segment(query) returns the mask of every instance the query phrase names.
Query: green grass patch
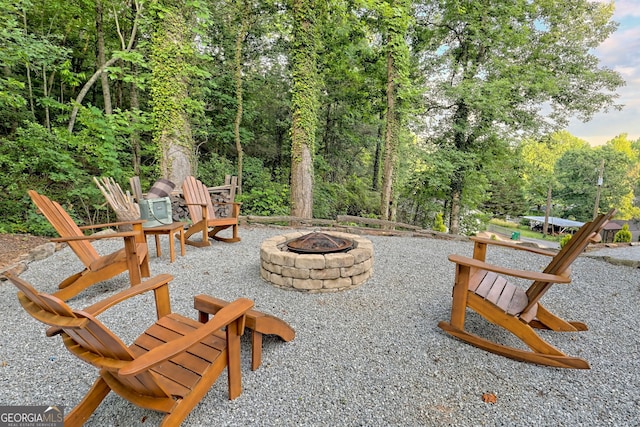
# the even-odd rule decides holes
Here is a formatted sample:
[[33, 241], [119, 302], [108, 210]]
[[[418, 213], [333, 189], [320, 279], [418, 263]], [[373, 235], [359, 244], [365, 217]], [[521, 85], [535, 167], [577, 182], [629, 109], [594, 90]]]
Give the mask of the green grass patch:
[[511, 222], [498, 219], [493, 219], [489, 221], [489, 223], [499, 228], [495, 232], [501, 232], [499, 229], [504, 229], [501, 234], [510, 235], [514, 232], [519, 232], [521, 237], [540, 239], [552, 241], [560, 241], [562, 236], [553, 236], [547, 235], [546, 237], [541, 233], [532, 230], [527, 226], [518, 224]]

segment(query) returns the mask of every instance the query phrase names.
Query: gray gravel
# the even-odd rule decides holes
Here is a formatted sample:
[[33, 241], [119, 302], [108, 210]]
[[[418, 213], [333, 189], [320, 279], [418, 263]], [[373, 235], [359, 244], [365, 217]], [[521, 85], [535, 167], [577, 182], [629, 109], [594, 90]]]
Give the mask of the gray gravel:
[[[471, 254], [473, 244], [420, 238], [369, 236], [375, 249], [374, 277], [357, 289], [337, 293], [311, 294], [279, 289], [259, 279], [259, 246], [267, 237], [292, 231], [276, 228], [240, 228], [241, 242], [233, 244], [214, 243], [208, 248], [187, 247], [187, 255], [169, 264], [167, 246], [163, 258], [155, 258], [154, 243], [150, 241], [152, 273], [173, 273], [171, 288], [173, 311], [195, 316], [191, 297], [203, 292], [228, 300], [243, 296], [255, 301], [256, 309], [281, 317], [296, 329], [296, 338], [287, 344], [273, 337], [265, 337], [262, 366], [255, 372], [250, 371], [250, 333], [243, 338], [243, 394], [233, 402], [227, 399], [225, 374], [183, 424], [193, 426], [291, 426], [298, 425], [321, 426], [512, 426], [640, 426], [640, 315], [640, 270], [611, 264], [583, 255], [573, 264], [573, 285], [556, 285], [545, 297], [546, 307], [567, 318], [585, 321], [591, 330], [578, 333], [541, 332], [544, 337], [567, 353], [588, 359], [592, 370], [557, 369], [518, 362], [482, 351], [446, 335], [436, 325], [449, 317], [454, 266], [446, 259], [449, 253]], [[96, 377], [96, 369], [70, 356], [58, 337], [46, 338], [43, 326], [28, 316], [18, 304], [13, 286], [3, 281], [0, 285], [0, 405], [64, 405], [67, 411], [79, 402]], [[148, 296], [131, 299], [99, 317], [128, 343], [153, 321], [153, 299]], [[54, 292], [59, 281], [82, 268], [68, 247], [41, 261], [33, 262], [22, 276], [44, 292]], [[162, 415], [135, 407], [111, 393], [86, 425], [95, 426], [158, 425]], [[70, 301], [71, 306], [81, 308], [128, 287], [126, 274], [89, 289]], [[528, 267], [538, 270], [547, 260], [521, 252], [491, 248], [488, 260], [515, 267]], [[468, 314], [467, 329], [510, 345], [520, 345], [511, 335], [485, 322], [475, 314]], [[96, 243], [100, 251], [109, 252], [121, 243], [114, 241]], [[483, 403], [482, 394], [495, 393], [497, 404]]]

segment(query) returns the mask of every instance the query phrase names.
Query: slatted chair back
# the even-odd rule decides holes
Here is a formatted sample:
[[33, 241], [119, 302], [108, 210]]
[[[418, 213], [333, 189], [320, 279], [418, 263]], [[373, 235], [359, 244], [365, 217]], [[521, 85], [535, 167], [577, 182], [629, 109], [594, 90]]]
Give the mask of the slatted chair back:
[[139, 202], [143, 200], [143, 194], [142, 192], [140, 180], [138, 176], [134, 176], [129, 179], [130, 186], [133, 194], [134, 200], [139, 203]]
[[149, 371], [145, 371], [139, 374], [125, 377], [118, 374], [118, 369], [126, 362], [134, 360], [135, 356], [130, 352], [126, 345], [103, 324], [93, 316], [83, 311], [74, 310], [63, 301], [52, 295], [40, 293], [25, 281], [14, 275], [8, 277], [14, 285], [19, 288], [18, 299], [23, 307], [33, 318], [62, 331], [62, 337], [67, 348], [75, 355], [86, 362], [110, 372], [112, 378], [126, 388], [135, 391], [141, 395], [156, 398], [170, 398], [169, 393], [159, 384], [155, 375]]
[[203, 183], [192, 176], [187, 176], [183, 182], [182, 189], [185, 201], [188, 207], [191, 219], [202, 218], [202, 205], [206, 205], [207, 209], [207, 219], [215, 219], [215, 212], [208, 189]]
[[[120, 186], [113, 178], [107, 177], [98, 178], [94, 177], [93, 179], [105, 198], [105, 199], [115, 213], [119, 221], [130, 221], [140, 219], [140, 210], [139, 205], [135, 202], [129, 192], [125, 193]], [[133, 228], [129, 224], [128, 229]]]
[[[56, 202], [51, 200], [47, 197], [38, 193], [33, 190], [29, 190], [28, 194], [36, 206], [52, 225], [61, 237], [75, 237], [84, 236], [83, 232], [76, 224], [66, 211]], [[73, 241], [67, 242], [71, 248], [85, 266], [89, 267], [93, 261], [100, 257], [98, 253], [88, 240], [81, 240]]]
[[[575, 260], [586, 248], [592, 240], [594, 236], [600, 233], [605, 225], [615, 214], [616, 210], [612, 209], [608, 213], [599, 215], [592, 221], [588, 222], [582, 226], [553, 258], [543, 272], [549, 274], [560, 275], [564, 274]], [[535, 316], [535, 312], [533, 309], [541, 298], [554, 283], [535, 281], [527, 290], [528, 303], [521, 313], [520, 318], [525, 321], [531, 321]]]

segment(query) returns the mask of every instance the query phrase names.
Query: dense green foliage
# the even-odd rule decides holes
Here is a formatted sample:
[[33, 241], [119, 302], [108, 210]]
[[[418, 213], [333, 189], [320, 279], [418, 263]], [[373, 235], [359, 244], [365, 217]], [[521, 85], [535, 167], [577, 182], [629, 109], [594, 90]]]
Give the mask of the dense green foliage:
[[[113, 218], [91, 177], [108, 175], [125, 187], [131, 175], [140, 175], [143, 188], [171, 173], [169, 160], [180, 149], [195, 174], [210, 186], [221, 185], [225, 175], [242, 173], [242, 215], [284, 215], [292, 213], [292, 196], [303, 177], [294, 169], [301, 145], [308, 148], [310, 175], [302, 193], [315, 218], [332, 218], [341, 214], [383, 218], [451, 232], [474, 233], [490, 218], [543, 212], [550, 194], [551, 214], [586, 221], [597, 211], [617, 207], [621, 219], [639, 218], [640, 141], [630, 141], [624, 133], [597, 148], [562, 131], [569, 117], [585, 118], [614, 107], [615, 91], [623, 82], [618, 74], [599, 65], [591, 50], [606, 39], [616, 27], [611, 20], [612, 5], [585, 0], [501, 2], [497, 1], [317, 0], [192, 0], [177, 3], [164, 0], [128, 2], [120, 0], [53, 0], [46, 2], [0, 0], [0, 169], [0, 232], [52, 233], [48, 226], [35, 212], [26, 192], [33, 188], [58, 201], [82, 224]], [[599, 166], [604, 159], [602, 185], [598, 185]]]

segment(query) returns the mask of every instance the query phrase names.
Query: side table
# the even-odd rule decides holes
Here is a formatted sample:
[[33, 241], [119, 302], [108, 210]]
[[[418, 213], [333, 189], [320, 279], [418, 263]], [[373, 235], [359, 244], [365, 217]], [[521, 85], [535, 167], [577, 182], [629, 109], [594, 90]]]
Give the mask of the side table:
[[156, 251], [157, 257], [160, 257], [162, 254], [159, 236], [162, 235], [169, 235], [170, 262], [175, 262], [175, 253], [174, 240], [173, 238], [176, 233], [179, 233], [180, 246], [181, 250], [181, 256], [185, 256], [185, 248], [184, 227], [186, 223], [182, 222], [174, 222], [170, 224], [157, 226], [155, 227], [143, 228], [145, 238], [148, 244], [147, 235], [155, 235]]

